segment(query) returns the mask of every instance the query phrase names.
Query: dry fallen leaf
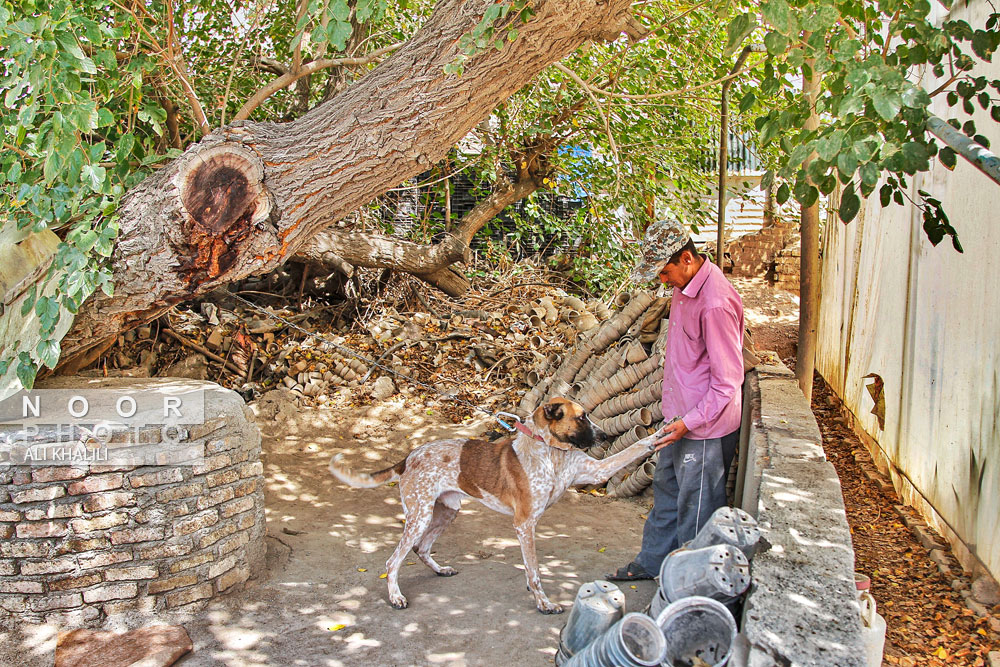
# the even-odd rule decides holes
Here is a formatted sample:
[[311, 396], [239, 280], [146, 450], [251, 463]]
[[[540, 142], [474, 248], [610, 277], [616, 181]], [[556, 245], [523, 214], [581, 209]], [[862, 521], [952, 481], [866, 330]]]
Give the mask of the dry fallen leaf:
[[606, 549], [606, 547], [600, 547], [598, 550], [599, 553], [604, 553]]
[[367, 572], [367, 568], [358, 567], [357, 570], [357, 571], [362, 572]]
[[381, 579], [386, 579], [387, 577], [387, 573], [383, 573], [379, 575], [380, 580]]
[[344, 624], [339, 624], [327, 627], [327, 630], [330, 631], [335, 632], [343, 629], [347, 626]]

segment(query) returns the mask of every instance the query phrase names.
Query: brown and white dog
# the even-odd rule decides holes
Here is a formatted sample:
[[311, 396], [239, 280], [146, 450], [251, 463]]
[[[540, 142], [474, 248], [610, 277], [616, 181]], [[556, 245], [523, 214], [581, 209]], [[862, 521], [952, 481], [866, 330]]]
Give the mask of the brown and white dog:
[[541, 586], [534, 539], [536, 524], [545, 510], [557, 501], [571, 485], [602, 483], [622, 467], [649, 453], [658, 433], [642, 439], [615, 455], [597, 461], [582, 451], [606, 438], [579, 404], [563, 398], [553, 398], [535, 411], [525, 424], [535, 437], [519, 432], [515, 437], [493, 442], [458, 439], [439, 440], [417, 447], [404, 459], [393, 466], [371, 474], [353, 472], [339, 465], [341, 454], [334, 456], [329, 465], [331, 473], [344, 483], [356, 488], [370, 488], [398, 479], [405, 521], [402, 538], [386, 564], [389, 598], [393, 608], [402, 609], [408, 605], [398, 586], [399, 569], [411, 547], [424, 563], [440, 576], [456, 575], [454, 568], [440, 566], [431, 556], [432, 545], [457, 514], [463, 499], [471, 496], [490, 508], [513, 517], [514, 527], [521, 547], [528, 586], [541, 613], [562, 613], [562, 607], [548, 600]]

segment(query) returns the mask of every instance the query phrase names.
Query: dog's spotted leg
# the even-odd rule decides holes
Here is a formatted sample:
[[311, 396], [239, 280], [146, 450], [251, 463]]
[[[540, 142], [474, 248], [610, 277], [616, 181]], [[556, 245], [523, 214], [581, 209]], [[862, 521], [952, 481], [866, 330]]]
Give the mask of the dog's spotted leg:
[[534, 540], [536, 523], [534, 519], [530, 519], [514, 526], [521, 547], [528, 587], [535, 599], [537, 609], [544, 614], [555, 614], [562, 613], [564, 609], [560, 605], [550, 602], [542, 589]]
[[419, 539], [426, 531], [432, 520], [432, 508], [428, 506], [421, 506], [416, 503], [410, 503], [413, 511], [407, 514], [403, 534], [393, 554], [386, 562], [387, 579], [390, 604], [397, 609], [405, 609], [409, 603], [402, 594], [398, 584], [398, 578], [399, 570], [409, 550], [414, 547]]
[[435, 503], [432, 520], [418, 543], [413, 549], [422, 562], [440, 576], [451, 576], [457, 574], [456, 570], [450, 567], [442, 567], [433, 559], [430, 552], [435, 541], [453, 520], [458, 513], [458, 509], [446, 505], [439, 500]]

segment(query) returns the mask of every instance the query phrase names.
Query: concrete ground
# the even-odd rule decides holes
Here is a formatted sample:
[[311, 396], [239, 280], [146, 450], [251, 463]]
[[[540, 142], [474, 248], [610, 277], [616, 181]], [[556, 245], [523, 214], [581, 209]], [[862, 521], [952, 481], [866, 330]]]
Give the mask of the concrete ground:
[[[259, 423], [264, 437], [268, 539], [267, 569], [242, 593], [219, 600], [193, 618], [161, 617], [162, 622], [180, 622], [193, 638], [195, 650], [176, 664], [184, 667], [282, 665], [542, 665], [551, 665], [567, 615], [541, 615], [526, 588], [520, 549], [509, 519], [470, 500], [434, 547], [436, 561], [459, 569], [457, 577], [438, 577], [414, 557], [401, 570], [400, 585], [411, 606], [397, 611], [388, 604], [383, 565], [400, 537], [403, 517], [395, 488], [350, 489], [331, 477], [326, 467], [332, 453], [344, 450], [348, 464], [359, 470], [378, 470], [402, 458], [413, 446], [438, 438], [482, 432], [489, 424], [454, 425], [445, 422], [433, 405], [411, 405], [399, 395], [373, 407], [300, 411], [289, 423]], [[569, 608], [579, 586], [628, 562], [639, 548], [645, 507], [636, 501], [610, 499], [571, 492], [544, 514], [538, 529], [537, 542], [544, 587], [550, 598]], [[24, 664], [52, 665], [54, 628], [24, 628], [20, 636], [0, 634], [0, 662], [18, 653]], [[644, 609], [654, 593], [655, 583], [646, 581], [622, 585], [629, 611]]]

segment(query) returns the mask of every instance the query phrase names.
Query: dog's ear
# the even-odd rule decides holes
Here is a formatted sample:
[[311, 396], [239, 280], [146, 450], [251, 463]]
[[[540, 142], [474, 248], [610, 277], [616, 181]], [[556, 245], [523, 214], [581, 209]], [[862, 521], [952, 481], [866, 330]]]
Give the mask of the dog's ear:
[[543, 407], [543, 412], [547, 421], [554, 422], [563, 418], [564, 414], [563, 406], [561, 402], [550, 402]]

